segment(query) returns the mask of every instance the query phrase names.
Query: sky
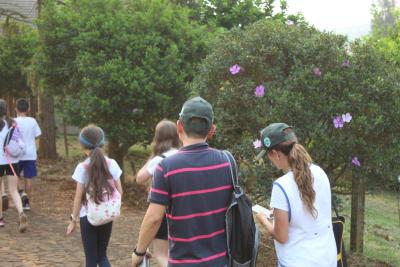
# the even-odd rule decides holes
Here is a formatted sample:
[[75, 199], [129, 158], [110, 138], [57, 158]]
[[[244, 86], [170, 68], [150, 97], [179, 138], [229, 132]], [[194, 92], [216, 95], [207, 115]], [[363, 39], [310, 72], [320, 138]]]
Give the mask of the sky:
[[371, 12], [371, 7], [373, 0], [287, 0], [289, 14], [294, 14], [300, 12], [303, 14], [306, 20], [317, 28], [321, 30], [333, 31], [342, 34], [348, 34], [351, 39], [359, 37], [365, 34], [368, 34], [372, 17]]

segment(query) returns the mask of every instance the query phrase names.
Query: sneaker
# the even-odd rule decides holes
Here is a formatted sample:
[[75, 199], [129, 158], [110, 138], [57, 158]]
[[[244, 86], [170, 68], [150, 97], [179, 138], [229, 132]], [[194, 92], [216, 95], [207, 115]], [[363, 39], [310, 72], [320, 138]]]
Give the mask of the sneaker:
[[26, 196], [24, 200], [22, 200], [23, 206], [23, 210], [26, 211], [30, 211], [31, 209], [29, 202], [29, 200]]
[[2, 218], [0, 218], [0, 227], [4, 227], [5, 225], [4, 219]]
[[27, 217], [23, 212], [19, 215], [19, 230], [21, 233], [25, 232], [28, 226]]
[[4, 211], [8, 210], [9, 206], [9, 200], [7, 195], [3, 195], [2, 198], [2, 210]]

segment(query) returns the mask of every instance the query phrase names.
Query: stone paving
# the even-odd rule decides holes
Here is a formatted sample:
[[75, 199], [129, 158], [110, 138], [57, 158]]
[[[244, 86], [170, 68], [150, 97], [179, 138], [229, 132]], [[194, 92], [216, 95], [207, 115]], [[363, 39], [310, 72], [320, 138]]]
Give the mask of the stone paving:
[[[70, 236], [65, 236], [66, 228], [68, 224], [72, 206], [72, 200], [74, 192], [74, 184], [63, 181], [45, 181], [37, 179], [35, 185], [35, 191], [31, 203], [32, 211], [27, 212], [29, 225], [27, 233], [18, 233], [17, 214], [15, 208], [11, 208], [3, 214], [6, 221], [6, 226], [0, 229], [0, 267], [19, 267], [23, 266], [30, 267], [42, 266], [57, 267], [59, 266], [74, 267], [84, 266], [84, 256], [81, 242], [79, 229]], [[123, 206], [122, 215], [114, 224], [113, 231], [108, 250], [108, 256], [112, 266], [130, 266], [130, 262], [131, 254], [137, 238], [137, 233], [144, 215], [144, 211], [138, 211], [131, 207]]]

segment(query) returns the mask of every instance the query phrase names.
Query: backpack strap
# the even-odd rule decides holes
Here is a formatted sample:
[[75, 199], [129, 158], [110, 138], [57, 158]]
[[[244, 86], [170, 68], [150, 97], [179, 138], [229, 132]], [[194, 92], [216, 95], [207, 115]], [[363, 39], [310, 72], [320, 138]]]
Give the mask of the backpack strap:
[[232, 182], [232, 183], [236, 192], [238, 188], [240, 188], [238, 180], [238, 170], [236, 162], [233, 156], [229, 151], [225, 150], [222, 151], [230, 163], [230, 167]]
[[3, 149], [5, 152], [6, 148], [6, 147], [10, 142], [13, 136], [14, 132], [16, 128], [13, 123], [9, 128], [4, 141], [3, 145]]
[[288, 217], [290, 223], [291, 220], [291, 206], [286, 192], [282, 186], [277, 182], [275, 182], [272, 184], [278, 186], [283, 193], [286, 199], [288, 206]]

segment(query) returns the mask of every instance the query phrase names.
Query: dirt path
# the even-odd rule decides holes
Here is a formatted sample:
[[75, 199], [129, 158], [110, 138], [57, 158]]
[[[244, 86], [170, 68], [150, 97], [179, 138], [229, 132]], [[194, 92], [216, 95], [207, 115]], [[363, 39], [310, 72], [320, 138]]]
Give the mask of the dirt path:
[[[65, 233], [69, 218], [74, 190], [74, 186], [72, 183], [60, 181], [45, 181], [36, 179], [34, 196], [31, 205], [33, 210], [27, 213], [29, 221], [29, 231], [22, 234], [18, 232], [17, 219], [17, 213], [14, 208], [10, 208], [4, 215], [6, 222], [6, 226], [0, 229], [0, 267], [39, 266], [47, 266], [51, 267], [62, 266], [73, 267], [84, 266], [84, 256], [81, 242], [79, 229], [72, 236], [66, 237]], [[108, 251], [109, 260], [113, 266], [129, 266], [131, 253], [137, 239], [137, 232], [145, 212], [135, 210], [124, 205], [121, 218], [114, 223], [113, 231]]]

